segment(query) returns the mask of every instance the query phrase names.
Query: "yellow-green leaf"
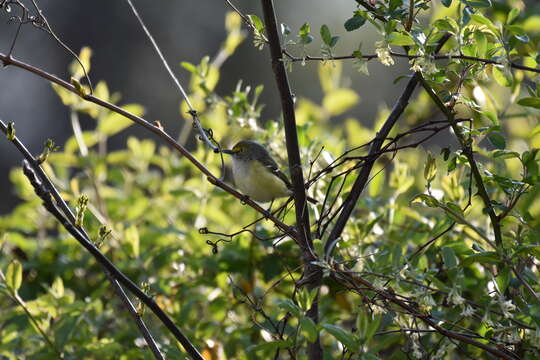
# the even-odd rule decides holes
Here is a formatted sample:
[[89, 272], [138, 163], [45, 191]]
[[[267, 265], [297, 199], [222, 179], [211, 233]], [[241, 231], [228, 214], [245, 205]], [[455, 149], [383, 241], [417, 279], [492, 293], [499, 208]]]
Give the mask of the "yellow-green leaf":
[[[114, 135], [134, 124], [133, 121], [115, 112], [111, 112], [105, 119], [101, 120], [98, 126], [98, 132], [110, 136]], [[129, 104], [122, 107], [123, 109], [137, 116], [142, 116], [144, 112], [144, 108], [138, 104]]]
[[22, 267], [21, 263], [15, 260], [8, 265], [6, 273], [6, 284], [11, 291], [16, 292], [20, 287], [22, 283]]
[[137, 229], [134, 225], [133, 225], [126, 229], [126, 230], [124, 234], [125, 238], [125, 241], [128, 246], [128, 249], [130, 253], [133, 257], [138, 257], [139, 255], [139, 233]]
[[351, 89], [342, 88], [340, 89], [336, 89], [326, 94], [323, 100], [322, 104], [324, 109], [331, 115], [339, 115], [345, 112], [358, 103], [359, 99], [358, 95]]

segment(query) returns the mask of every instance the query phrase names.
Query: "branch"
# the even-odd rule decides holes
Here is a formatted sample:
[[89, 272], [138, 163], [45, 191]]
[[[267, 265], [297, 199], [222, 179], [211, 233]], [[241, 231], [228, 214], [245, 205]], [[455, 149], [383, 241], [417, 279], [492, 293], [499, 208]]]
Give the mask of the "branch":
[[473, 154], [472, 145], [470, 141], [466, 139], [456, 121], [452, 109], [446, 106], [423, 77], [419, 75], [419, 80], [430, 97], [447, 118], [458, 140], [464, 154], [470, 166], [473, 178], [474, 178], [478, 193], [482, 200], [490, 218], [494, 232], [496, 246], [502, 246], [502, 238], [500, 222], [498, 217], [495, 213], [495, 211], [491, 204], [490, 198], [485, 186], [479, 169]]
[[53, 202], [50, 192], [45, 187], [28, 161], [23, 160], [23, 171], [25, 175], [31, 183], [36, 193], [43, 201], [43, 205], [84, 248], [94, 257], [99, 264], [124, 286], [125, 286], [147, 306], [151, 309], [154, 313], [182, 345], [192, 359], [203, 360], [202, 356], [189, 340], [152, 298], [147, 295], [140, 289], [113, 264], [108, 258], [104, 256], [89, 238], [78, 228], [67, 220], [67, 218], [61, 213]]
[[298, 140], [296, 127], [296, 123], [293, 98], [290, 87], [285, 67], [281, 57], [282, 52], [276, 18], [272, 0], [262, 0], [262, 4], [266, 28], [268, 37], [273, 69], [280, 96], [283, 114], [287, 150], [292, 187], [294, 195], [296, 212], [296, 218], [300, 236], [299, 240], [304, 251], [304, 255], [308, 255], [305, 261], [313, 260], [316, 257], [312, 255], [312, 251], [306, 252], [306, 250], [311, 250], [313, 245], [311, 240], [309, 216], [307, 205]]
[[[318, 288], [322, 281], [322, 270], [311, 262], [317, 258], [314, 253], [310, 230], [310, 222], [305, 189], [297, 134], [294, 103], [286, 71], [282, 57], [282, 51], [275, 11], [272, 0], [261, 0], [271, 56], [273, 69], [280, 96], [282, 109], [288, 158], [295, 204], [296, 223], [299, 235], [298, 239], [305, 267], [303, 276], [308, 288], [313, 289]], [[308, 343], [307, 354], [309, 359], [318, 360], [323, 360], [323, 352], [319, 335], [316, 340]], [[317, 324], [319, 319], [318, 303], [317, 295], [306, 315], [312, 319]]]
[[[342, 60], [362, 58], [368, 61], [378, 57], [376, 54], [370, 54], [362, 55], [361, 57], [353, 55], [348, 55], [334, 56], [330, 58], [307, 55], [303, 57], [298, 57], [291, 54], [287, 51], [283, 49], [283, 54], [288, 57], [288, 61], [294, 62], [315, 61]], [[494, 60], [470, 56], [462, 55], [443, 54], [441, 55], [434, 55], [430, 57], [433, 60], [453, 60], [457, 59], [462, 60], [466, 60], [478, 62], [486, 64], [499, 65], [503, 66], [505, 65]], [[509, 66], [515, 69], [528, 71], [538, 73], [540, 73], [540, 69], [529, 67], [512, 62], [510, 62]], [[425, 57], [421, 55], [411, 55], [393, 52], [391, 50], [390, 56], [398, 58], [415, 59]]]
[[[41, 190], [49, 195], [49, 200], [62, 217], [64, 223], [68, 223], [75, 228], [87, 239], [91, 246], [94, 246], [85, 230], [81, 227], [76, 226], [76, 220], [75, 216], [67, 204], [60, 195], [58, 191], [33, 155], [29, 152], [21, 141], [15, 136], [8, 135], [8, 127], [0, 118], [0, 129], [16, 147], [25, 159], [25, 166], [31, 168], [33, 175], [41, 184]], [[113, 273], [109, 271], [105, 271], [106, 275], [121, 301], [124, 303], [126, 308], [134, 319], [140, 331], [154, 355], [155, 359], [163, 359], [162, 355], [155, 341], [143, 321], [137, 313], [132, 303], [116, 279]], [[52, 203], [51, 195], [57, 204]], [[94, 249], [104, 258], [97, 248]], [[61, 211], [61, 214], [58, 211], [58, 207]]]
[[515, 360], [519, 358], [514, 354], [506, 352], [470, 338], [470, 336], [445, 329], [438, 324], [441, 323], [428, 314], [425, 314], [415, 307], [403, 300], [398, 298], [395, 293], [383, 289], [379, 289], [370, 282], [361, 277], [354, 276], [344, 271], [335, 270], [333, 276], [338, 282], [342, 283], [346, 286], [351, 286], [359, 293], [363, 290], [356, 284], [361, 284], [363, 288], [366, 288], [370, 291], [374, 292], [386, 300], [398, 306], [403, 309], [409, 314], [421, 320], [442, 335], [476, 347], [500, 358], [510, 360]]
[[0, 60], [5, 66], [10, 65], [23, 69], [52, 82], [79, 96], [85, 100], [96, 104], [119, 114], [129, 119], [153, 133], [185, 157], [200, 171], [206, 176], [208, 181], [214, 185], [222, 189], [257, 211], [273, 222], [278, 228], [290, 236], [297, 241], [297, 232], [292, 228], [281, 221], [276, 217], [270, 214], [258, 204], [245, 196], [224, 182], [219, 178], [211, 173], [209, 169], [196, 158], [183, 146], [177, 142], [158, 124], [153, 124], [141, 117], [135, 115], [125, 110], [118, 106], [103, 100], [93, 95], [85, 94], [81, 94], [74, 86], [59, 78], [38, 68], [20, 61], [10, 56], [0, 53]]
[[[378, 153], [391, 130], [405, 109], [412, 94], [418, 82], [420, 75], [419, 73], [415, 73], [408, 83], [405, 89], [393, 108], [387, 119], [371, 144], [367, 162], [365, 162], [361, 169], [359, 174], [354, 183], [350, 193], [344, 201], [342, 210], [325, 244], [325, 256], [329, 258], [340, 236], [354, 209], [359, 198], [369, 179], [369, 176], [377, 157], [373, 155]], [[439, 51], [450, 36], [445, 36], [439, 42], [435, 52]]]

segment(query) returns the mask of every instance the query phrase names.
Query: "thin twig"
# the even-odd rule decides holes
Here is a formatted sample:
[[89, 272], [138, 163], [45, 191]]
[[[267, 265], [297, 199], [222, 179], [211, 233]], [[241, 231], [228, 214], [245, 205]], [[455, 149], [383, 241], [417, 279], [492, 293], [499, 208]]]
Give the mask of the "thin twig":
[[211, 148], [214, 152], [219, 153], [220, 149], [219, 145], [214, 144], [209, 137], [207, 130], [203, 128], [199, 120], [197, 112], [191, 103], [187, 94], [170, 67], [156, 41], [145, 24], [131, 0], [125, 0], [128, 4], [139, 23], [145, 34], [150, 41], [153, 47], [170, 77], [174, 82], [189, 108], [189, 113], [192, 117], [193, 121], [193, 126], [199, 131], [201, 139], [205, 142], [205, 144]]
[[[503, 66], [505, 65], [495, 60], [464, 55], [446, 54], [442, 54], [440, 55], [435, 55], [428, 57], [433, 60], [465, 60], [487, 64]], [[300, 57], [292, 55], [290, 52], [284, 50], [283, 54], [288, 57], [288, 61], [294, 62], [317, 61], [328, 61], [328, 57], [324, 57], [307, 55]], [[348, 55], [333, 56], [331, 60], [344, 60], [361, 58], [369, 61], [378, 57], [376, 54], [368, 54], [360, 56]], [[425, 57], [422, 55], [412, 55], [390, 51], [388, 55], [398, 58], [405, 58], [410, 60]], [[540, 73], [540, 69], [526, 66], [511, 62], [508, 64], [511, 68], [538, 73]]]
[[470, 338], [470, 335], [466, 335], [445, 329], [431, 316], [422, 312], [413, 305], [409, 304], [398, 298], [394, 292], [383, 289], [379, 289], [362, 277], [354, 276], [336, 269], [332, 276], [339, 282], [348, 287], [350, 286], [360, 292], [363, 290], [357, 286], [359, 284], [382, 297], [384, 299], [398, 306], [403, 309], [409, 314], [419, 319], [444, 336], [474, 346], [500, 358], [510, 360], [515, 360], [519, 358], [515, 354], [501, 350]]

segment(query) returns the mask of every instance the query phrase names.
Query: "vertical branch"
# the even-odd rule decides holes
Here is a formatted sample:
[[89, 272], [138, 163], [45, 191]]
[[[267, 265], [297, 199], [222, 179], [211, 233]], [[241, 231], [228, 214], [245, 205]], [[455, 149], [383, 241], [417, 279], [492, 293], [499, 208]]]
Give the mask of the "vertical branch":
[[[280, 96], [283, 114], [288, 159], [294, 196], [296, 219], [299, 237], [299, 241], [305, 266], [303, 280], [309, 289], [318, 288], [322, 281], [322, 273], [321, 268], [310, 263], [317, 258], [313, 252], [313, 245], [310, 232], [310, 222], [303, 177], [297, 133], [293, 98], [290, 87], [286, 70], [282, 60], [282, 51], [274, 7], [272, 0], [261, 0], [272, 63], [274, 73]], [[313, 343], [308, 343], [308, 359], [320, 360], [324, 358], [319, 336]], [[318, 309], [318, 295], [306, 314], [317, 324], [319, 318]]]
[[297, 224], [300, 235], [300, 242], [305, 255], [310, 254], [307, 260], [315, 258], [311, 253], [312, 244], [310, 230], [309, 213], [307, 207], [306, 197], [300, 155], [297, 133], [293, 98], [290, 87], [286, 70], [281, 57], [282, 52], [276, 18], [272, 0], [262, 0], [262, 5], [272, 61], [272, 66], [279, 92], [282, 107], [288, 159], [295, 202]]

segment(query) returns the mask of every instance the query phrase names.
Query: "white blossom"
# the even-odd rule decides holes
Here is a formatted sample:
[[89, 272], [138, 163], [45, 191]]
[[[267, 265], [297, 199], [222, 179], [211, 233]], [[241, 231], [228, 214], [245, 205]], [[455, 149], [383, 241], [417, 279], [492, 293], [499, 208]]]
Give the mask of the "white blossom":
[[386, 66], [390, 66], [394, 65], [394, 61], [390, 53], [390, 48], [388, 44], [384, 41], [379, 41], [375, 43], [376, 48], [375, 51], [379, 60], [382, 64]]
[[453, 304], [456, 305], [460, 305], [464, 303], [465, 299], [461, 296], [456, 287], [453, 287], [448, 295], [448, 301]]
[[463, 310], [460, 315], [466, 317], [472, 316], [475, 312], [475, 309], [471, 306], [467, 304], [467, 305], [464, 306]]

